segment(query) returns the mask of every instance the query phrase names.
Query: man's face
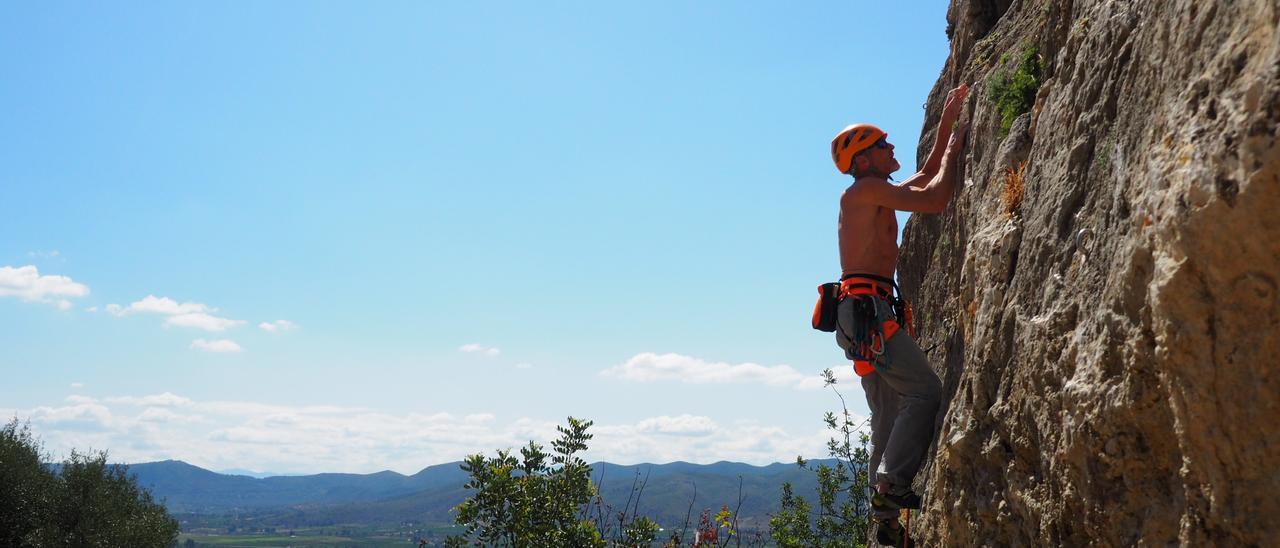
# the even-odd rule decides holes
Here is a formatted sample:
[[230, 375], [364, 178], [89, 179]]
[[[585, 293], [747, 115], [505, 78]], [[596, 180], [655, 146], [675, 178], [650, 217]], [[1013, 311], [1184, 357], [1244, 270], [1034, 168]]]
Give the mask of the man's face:
[[[894, 155], [894, 145], [887, 142], [886, 138], [882, 138], [865, 151], [859, 155], [865, 160], [865, 166], [861, 166], [864, 171], [869, 170], [885, 174], [890, 174], [896, 171], [901, 167]], [[859, 158], [858, 162], [862, 164], [863, 160]]]

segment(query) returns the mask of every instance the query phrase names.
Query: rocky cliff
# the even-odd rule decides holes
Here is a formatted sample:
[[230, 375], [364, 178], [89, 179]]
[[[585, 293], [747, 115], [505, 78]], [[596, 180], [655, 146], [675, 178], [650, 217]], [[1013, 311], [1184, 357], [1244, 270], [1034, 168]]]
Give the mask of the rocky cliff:
[[[924, 513], [912, 523], [913, 535], [929, 546], [1130, 546], [1134, 545], [1251, 546], [1280, 545], [1280, 158], [1280, 3], [1275, 0], [953, 0], [948, 13], [952, 52], [928, 103], [928, 119], [935, 121], [948, 88], [971, 82], [971, 121], [962, 185], [946, 213], [914, 216], [906, 226], [899, 272], [905, 293], [914, 300], [925, 348], [944, 382], [945, 399], [934, 450], [916, 483], [927, 493]], [[922, 158], [934, 139], [928, 127], [919, 147]]]

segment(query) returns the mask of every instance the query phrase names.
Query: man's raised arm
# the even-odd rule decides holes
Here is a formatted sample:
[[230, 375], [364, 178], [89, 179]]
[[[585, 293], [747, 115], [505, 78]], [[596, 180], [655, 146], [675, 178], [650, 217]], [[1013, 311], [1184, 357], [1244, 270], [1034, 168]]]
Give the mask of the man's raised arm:
[[903, 182], [901, 186], [923, 188], [937, 175], [940, 168], [948, 139], [952, 131], [954, 123], [961, 111], [967, 97], [968, 89], [967, 84], [962, 84], [948, 93], [939, 122], [934, 144], [928, 157], [920, 171]]
[[852, 203], [870, 203], [897, 210], [926, 213], [939, 213], [945, 209], [953, 196], [959, 160], [963, 155], [964, 139], [967, 128], [966, 123], [956, 124], [951, 132], [941, 159], [938, 173], [921, 186], [893, 185], [882, 179], [869, 177], [855, 183], [842, 199], [842, 207], [846, 200]]

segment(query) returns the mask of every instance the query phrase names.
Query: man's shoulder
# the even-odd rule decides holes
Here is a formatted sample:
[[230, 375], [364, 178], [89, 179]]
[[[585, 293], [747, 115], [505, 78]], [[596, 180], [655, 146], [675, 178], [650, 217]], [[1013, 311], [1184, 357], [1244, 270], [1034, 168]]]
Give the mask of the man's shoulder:
[[862, 177], [856, 178], [850, 188], [863, 187], [868, 186], [889, 184], [886, 178], [868, 175]]
[[842, 201], [848, 200], [852, 201], [856, 201], [857, 197], [868, 192], [874, 192], [877, 187], [881, 187], [889, 184], [887, 180], [883, 178], [871, 176], [867, 176], [855, 179], [853, 183], [846, 189], [842, 195]]

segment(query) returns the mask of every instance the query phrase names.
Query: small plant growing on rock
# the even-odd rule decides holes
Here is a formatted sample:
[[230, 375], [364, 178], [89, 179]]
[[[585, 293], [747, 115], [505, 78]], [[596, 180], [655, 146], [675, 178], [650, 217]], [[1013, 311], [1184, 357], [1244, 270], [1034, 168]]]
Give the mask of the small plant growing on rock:
[[1115, 140], [1113, 133], [1109, 130], [1098, 149], [1095, 161], [1096, 165], [1103, 170], [1109, 169], [1110, 161], [1110, 153]]
[[[1032, 108], [1039, 88], [1042, 71], [1042, 61], [1037, 48], [1034, 44], [1025, 44], [1016, 59], [1010, 59], [1007, 54], [1001, 57], [1001, 66], [992, 76], [988, 84], [989, 98], [994, 102], [1001, 117], [1000, 137], [1007, 134], [1015, 119]], [[1006, 66], [1009, 61], [1017, 61], [1015, 66]]]
[[1025, 190], [1025, 176], [1026, 162], [1018, 162], [1017, 167], [1011, 167], [1007, 169], [1003, 179], [1003, 184], [1001, 196], [1002, 209], [1006, 216], [1012, 217], [1018, 209], [1023, 199]]

